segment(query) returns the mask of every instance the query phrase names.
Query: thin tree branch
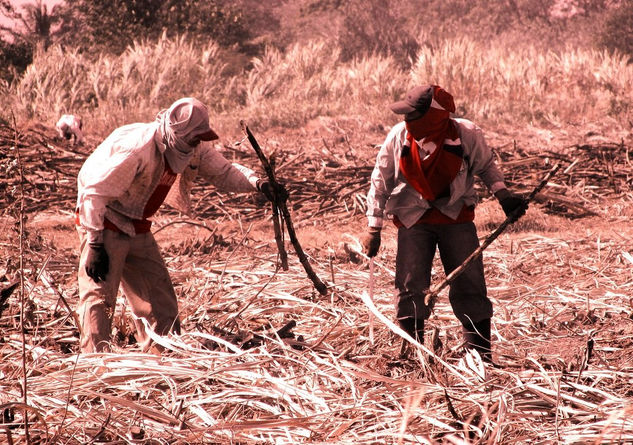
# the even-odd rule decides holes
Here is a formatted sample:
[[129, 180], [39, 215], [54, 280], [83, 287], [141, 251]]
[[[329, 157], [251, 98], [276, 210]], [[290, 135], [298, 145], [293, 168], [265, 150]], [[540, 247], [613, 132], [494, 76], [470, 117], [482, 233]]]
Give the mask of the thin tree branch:
[[[14, 135], [14, 145], [13, 149], [16, 150], [16, 157], [18, 170], [20, 179], [19, 184], [19, 209], [18, 213], [19, 223], [19, 266], [20, 272], [19, 276], [20, 284], [20, 319], [22, 363], [23, 379], [23, 404], [28, 407], [28, 397], [26, 357], [26, 338], [24, 322], [25, 304], [24, 271], [25, 270], [24, 263], [24, 238], [25, 234], [24, 227], [25, 214], [24, 209], [24, 177], [18, 141], [18, 133], [15, 115], [12, 114]], [[31, 444], [30, 440], [28, 418], [28, 414], [26, 410], [24, 412], [25, 434], [27, 444]]]

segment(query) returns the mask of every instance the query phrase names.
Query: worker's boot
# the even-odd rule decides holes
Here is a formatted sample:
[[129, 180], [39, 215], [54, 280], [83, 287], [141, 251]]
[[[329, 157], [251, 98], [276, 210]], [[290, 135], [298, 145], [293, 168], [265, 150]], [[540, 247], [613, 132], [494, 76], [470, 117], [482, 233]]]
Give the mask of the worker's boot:
[[485, 319], [478, 322], [473, 323], [469, 321], [463, 327], [463, 335], [466, 349], [473, 349], [477, 351], [484, 362], [492, 363], [491, 342], [491, 319]]
[[423, 344], [424, 340], [424, 319], [417, 319], [410, 317], [398, 320], [401, 328], [420, 343]]
[[[423, 344], [424, 340], [424, 319], [417, 319], [410, 317], [399, 319], [398, 321], [401, 328], [420, 343]], [[409, 357], [411, 350], [409, 342], [403, 338], [400, 354], [401, 358]]]

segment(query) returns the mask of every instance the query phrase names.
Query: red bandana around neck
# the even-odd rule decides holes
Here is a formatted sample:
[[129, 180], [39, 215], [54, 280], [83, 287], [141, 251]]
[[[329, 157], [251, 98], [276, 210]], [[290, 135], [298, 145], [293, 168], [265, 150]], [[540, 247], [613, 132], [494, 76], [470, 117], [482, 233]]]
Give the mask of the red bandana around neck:
[[[430, 108], [421, 118], [406, 122], [407, 138], [410, 150], [403, 150], [399, 163], [399, 167], [408, 182], [428, 201], [432, 201], [447, 193], [449, 187], [459, 171], [463, 160], [461, 146], [446, 146], [445, 141], [459, 139], [459, 134], [454, 121], [450, 119], [450, 113], [455, 111], [453, 97], [439, 86], [433, 86], [433, 102]], [[435, 144], [436, 148], [430, 156], [422, 161], [420, 157], [417, 140], [421, 140], [423, 145], [429, 143]], [[444, 109], [437, 108], [438, 105]]]

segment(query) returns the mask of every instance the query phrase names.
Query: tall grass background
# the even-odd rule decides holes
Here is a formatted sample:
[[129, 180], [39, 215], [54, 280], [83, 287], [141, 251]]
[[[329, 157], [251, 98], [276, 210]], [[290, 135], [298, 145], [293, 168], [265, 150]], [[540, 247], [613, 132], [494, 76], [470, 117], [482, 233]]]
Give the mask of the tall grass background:
[[480, 43], [465, 37], [431, 43], [422, 37], [416, 58], [408, 69], [391, 56], [374, 55], [341, 62], [341, 49], [336, 42], [325, 39], [296, 44], [283, 52], [271, 47], [236, 74], [235, 66], [229, 68], [217, 43], [193, 44], [184, 37], [171, 39], [163, 35], [159, 40], [137, 42], [120, 56], [102, 55], [95, 58], [56, 46], [35, 55], [33, 63], [16, 83], [0, 85], [0, 117], [6, 120], [12, 115], [26, 121], [30, 120], [52, 125], [62, 113], [80, 113], [92, 134], [104, 136], [116, 127], [129, 122], [152, 120], [158, 111], [180, 97], [194, 95], [209, 105], [214, 123], [221, 130], [235, 128], [237, 120], [245, 118], [262, 129], [300, 126], [319, 116], [357, 117], [369, 123], [393, 123], [397, 120], [387, 105], [417, 83], [438, 83], [455, 95], [458, 115], [491, 125], [504, 124], [556, 127], [586, 124], [616, 126], [629, 130], [633, 124], [633, 67], [621, 54], [573, 47], [558, 51], [543, 51], [533, 47], [509, 48], [498, 42]]

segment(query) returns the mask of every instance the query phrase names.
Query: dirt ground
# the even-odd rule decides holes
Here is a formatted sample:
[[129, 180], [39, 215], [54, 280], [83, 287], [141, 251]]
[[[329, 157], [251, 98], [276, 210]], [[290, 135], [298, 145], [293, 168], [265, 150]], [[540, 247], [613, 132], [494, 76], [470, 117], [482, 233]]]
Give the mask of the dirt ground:
[[[558, 287], [561, 293], [583, 291], [587, 300], [567, 305], [567, 309], [551, 317], [552, 302], [525, 299], [519, 309], [521, 318], [529, 317], [531, 329], [556, 333], [549, 338], [534, 342], [515, 331], [507, 340], [524, 351], [525, 359], [529, 356], [552, 366], [574, 368], [586, 347], [588, 336], [599, 338], [601, 343], [613, 346], [614, 352], [604, 350], [605, 360], [617, 367], [630, 365], [631, 358], [624, 352], [633, 342], [633, 309], [628, 305], [616, 308], [594, 307], [593, 298], [602, 299], [611, 294], [622, 296], [621, 286], [627, 287], [633, 278], [629, 262], [633, 257], [626, 255], [633, 239], [633, 228], [626, 217], [607, 217], [597, 216], [570, 220], [556, 215], [549, 215], [536, 205], [532, 207], [524, 218], [493, 244], [484, 254], [490, 295], [495, 301], [497, 317], [511, 327], [513, 317], [520, 315], [508, 311], [504, 306], [505, 300], [518, 298], [522, 288], [546, 285]], [[227, 255], [235, 259], [258, 251], [273, 255], [275, 247], [271, 220], [218, 225], [203, 219], [186, 219], [174, 224], [173, 214], [157, 216], [155, 223], [156, 238], [166, 256], [177, 264], [180, 253], [188, 257], [207, 254], [221, 263]], [[72, 304], [76, 302], [77, 237], [71, 212], [57, 210], [38, 213], [30, 218], [26, 227], [50, 254], [49, 265], [64, 277], [64, 286]], [[358, 259], [350, 256], [344, 244], [352, 244], [363, 235], [365, 220], [361, 214], [344, 219], [336, 218], [326, 223], [294, 216], [298, 237], [304, 250], [319, 258], [333, 258], [340, 267], [356, 268]], [[494, 199], [480, 204], [476, 221], [482, 239], [504, 219], [502, 213]], [[387, 268], [394, 269], [396, 246], [396, 229], [390, 225], [385, 228], [379, 259]], [[12, 222], [5, 218], [0, 224], [0, 245], [10, 244]], [[385, 295], [392, 291], [393, 281], [384, 275], [377, 285]], [[174, 271], [176, 287], [183, 289], [177, 277], [191, 274], [185, 261], [181, 268]], [[435, 269], [436, 282], [444, 277], [438, 262]], [[17, 262], [17, 251], [7, 252]], [[442, 320], [432, 321], [432, 325], [442, 326]], [[618, 209], [618, 203], [610, 203], [609, 207]], [[456, 335], [451, 341], [460, 342]], [[188, 299], [184, 293], [179, 298]]]
[[[333, 189], [345, 186], [361, 197], [366, 191], [366, 180], [383, 133], [375, 128], [368, 142], [349, 129], [344, 136], [321, 126], [302, 135], [286, 134], [260, 138], [263, 146], [288, 145], [297, 138], [326, 134], [318, 153], [279, 175], [288, 178], [292, 216], [299, 240], [319, 276], [331, 287], [328, 296], [317, 295], [298, 262], [290, 244], [286, 243], [292, 266], [289, 271], [275, 271], [276, 251], [268, 204], [252, 198], [210, 194], [205, 185], [197, 185], [195, 207], [205, 215], [186, 216], [165, 208], [156, 216], [153, 231], [164, 255], [178, 295], [184, 331], [194, 335], [237, 326], [242, 334], [294, 321], [294, 344], [325, 347], [317, 358], [290, 357], [287, 367], [296, 362], [338, 370], [344, 376], [329, 388], [330, 412], [360, 390], [370, 403], [358, 402], [360, 411], [381, 408], [373, 422], [385, 420], [385, 434], [397, 435], [412, 393], [420, 385], [436, 385], [420, 403], [449, 425], [454, 419], [443, 398], [456, 393], [457, 412], [464, 416], [479, 409], [472, 406], [488, 406], [492, 387], [514, 401], [502, 422], [499, 402], [486, 410], [491, 429], [504, 428], [502, 443], [555, 436], [564, 428], [572, 443], [585, 443], [588, 438], [617, 437], [604, 425], [578, 427], [595, 412], [592, 419], [612, 419], [621, 429], [618, 437], [633, 438], [633, 426], [627, 422], [632, 370], [630, 348], [633, 344], [633, 277], [631, 180], [624, 178], [616, 194], [602, 176], [555, 177], [544, 191], [563, 191], [566, 200], [592, 212], [581, 216], [544, 199], [532, 204], [524, 217], [496, 240], [484, 253], [488, 289], [495, 308], [493, 323], [494, 357], [503, 370], [491, 370], [480, 393], [462, 389], [439, 364], [398, 363], [401, 340], [381, 318], [372, 318], [360, 295], [367, 294], [373, 278], [376, 310], [393, 321], [393, 273], [396, 250], [396, 228], [387, 224], [372, 279], [367, 261], [351, 250], [365, 230], [366, 220], [356, 197], [328, 209], [327, 190], [313, 193], [319, 178]], [[57, 152], [66, 159], [56, 192], [30, 200], [21, 252], [14, 200], [0, 217], [0, 288], [15, 280], [21, 266], [25, 273], [27, 291], [34, 303], [25, 307], [26, 326], [50, 364], [68, 360], [77, 350], [78, 333], [61, 302], [61, 294], [72, 309], [77, 304], [77, 241], [72, 212], [74, 178], [84, 152], [63, 145], [56, 153], [51, 141], [51, 160]], [[95, 370], [115, 366], [119, 356], [84, 363], [76, 378], [86, 378], [79, 392], [91, 402], [78, 402], [68, 436], [95, 438], [107, 420], [99, 402], [137, 416], [129, 401], [141, 397], [113, 372], [108, 389], [118, 399], [98, 399], [99, 381], [90, 382]], [[463, 366], [461, 331], [443, 292], [428, 325], [426, 342], [437, 358], [453, 366]], [[6, 394], [18, 394], [21, 370], [10, 362], [19, 356], [19, 301], [12, 297], [0, 320], [2, 345]], [[130, 318], [121, 296], [115, 318], [113, 340], [119, 353], [139, 357]], [[481, 240], [502, 223], [504, 216], [497, 202], [484, 192], [475, 218]], [[335, 415], [327, 434], [313, 433], [313, 443], [332, 443], [332, 436], [353, 444], [360, 424]], [[420, 413], [410, 419], [407, 429], [415, 438], [428, 433], [437, 442], [452, 428], [439, 427]], [[540, 174], [519, 171], [541, 165], [542, 159], [521, 168], [506, 159], [513, 186], [529, 189]], [[533, 157], [539, 141], [534, 137], [513, 141], [493, 133], [490, 145], [520, 147], [525, 158]], [[32, 398], [47, 410], [50, 424], [60, 417], [59, 404], [46, 408], [50, 394], [45, 380], [31, 387]], [[223, 393], [216, 385], [227, 384], [226, 394], [246, 394], [258, 385], [234, 386], [217, 379], [212, 390], [177, 387], [179, 393]], [[229, 400], [205, 409], [219, 419], [229, 419], [227, 412], [241, 412], [244, 402]], [[257, 369], [259, 383], [278, 371], [266, 355]], [[145, 424], [149, 437], [177, 437], [181, 433], [160, 425], [156, 430]], [[102, 428], [114, 439], [114, 430], [131, 427], [126, 414], [117, 419], [118, 424]], [[226, 156], [254, 167], [254, 157], [226, 149]], [[212, 347], [197, 359], [229, 360]], [[250, 417], [233, 416], [233, 424], [246, 429]], [[328, 176], [328, 165], [339, 165], [346, 175]], [[67, 365], [55, 367], [48, 372], [61, 381]], [[445, 278], [436, 258], [434, 284]], [[375, 393], [398, 401], [386, 403], [372, 401]], [[563, 421], [556, 407], [569, 399]], [[168, 370], [157, 370], [161, 376], [185, 366], [179, 362]], [[283, 395], [275, 405], [292, 412]], [[81, 418], [84, 409], [92, 414], [84, 428]], [[175, 352], [160, 361], [179, 360], [181, 355]], [[559, 403], [549, 391], [559, 385]], [[207, 200], [219, 200], [221, 208], [209, 207]], [[160, 412], [161, 406], [148, 399], [144, 402]], [[253, 418], [269, 418], [253, 408]], [[535, 425], [525, 426], [525, 419], [539, 419]], [[253, 436], [244, 435], [240, 443], [250, 443]], [[275, 430], [265, 429], [255, 442]], [[315, 393], [301, 402], [310, 405]], [[228, 439], [216, 439], [218, 443], [235, 443]], [[515, 388], [517, 379], [528, 385]], [[472, 371], [459, 367], [466, 377]], [[204, 415], [191, 409], [190, 416]], [[523, 176], [532, 182], [521, 184]], [[295, 374], [288, 381], [301, 380]]]
[[[495, 298], [495, 286], [503, 286], [502, 296], [534, 280], [567, 287], [570, 277], [586, 277], [589, 271], [587, 264], [595, 264], [597, 278], [608, 278], [608, 284], [627, 283], [627, 243], [633, 237], [628, 219], [633, 214], [629, 194], [596, 200], [594, 196], [583, 199], [604, 210], [593, 216], [570, 218], [550, 211], [536, 202], [524, 218], [499, 239], [485, 254], [491, 296]], [[240, 214], [239, 201], [227, 218], [186, 217], [170, 211], [159, 213], [155, 219], [154, 229], [159, 244], [166, 254], [190, 253], [201, 244], [221, 262], [223, 254], [240, 242], [245, 248], [245, 255], [251, 245], [268, 252], [274, 251], [274, 242], [269, 211], [264, 218], [250, 218]], [[343, 123], [320, 117], [299, 132], [285, 130], [272, 135], [258, 135], [261, 145], [270, 150], [282, 150], [300, 137], [315, 152], [310, 167], [319, 168], [318, 163], [353, 164], [370, 168], [378, 146], [387, 129], [368, 127], [353, 117]], [[49, 267], [57, 266], [72, 301], [76, 296], [75, 271], [77, 260], [77, 238], [70, 206], [75, 196], [65, 196], [66, 208], [55, 204], [41, 206], [36, 212], [29, 214], [25, 228], [31, 235], [30, 248], [50, 251]], [[343, 263], [350, 258], [343, 245], [362, 236], [366, 222], [361, 209], [334, 209], [315, 218], [311, 216], [312, 208], [304, 206], [293, 211], [294, 222], [300, 242], [306, 251], [316, 256], [339, 259]], [[489, 144], [497, 151], [518, 151], [528, 156], [538, 153], [542, 147], [557, 147], [561, 150], [581, 144], [599, 144], [609, 140], [624, 143], [624, 135], [614, 130], [609, 134], [586, 127], [582, 129], [551, 129], [525, 128], [511, 133], [503, 130], [486, 133]], [[80, 165], [80, 160], [100, 139], [89, 136], [85, 147], [77, 148], [56, 140], [52, 129], [37, 125], [37, 135], [50, 147], [73, 151], [81, 155], [72, 161], [69, 178], [73, 178]], [[493, 230], [504, 218], [495, 201], [486, 195], [478, 209], [476, 221], [481, 239]], [[19, 254], [15, 250], [16, 220], [5, 214], [0, 221], [0, 242], [8, 262], [17, 263]], [[522, 246], [548, 244], [552, 239], [555, 247], [546, 249], [547, 268], [531, 259], [526, 263], [503, 250], [521, 251]], [[395, 229], [389, 225], [385, 231], [380, 257], [392, 269], [395, 257]], [[589, 297], [586, 306], [575, 309], [567, 324], [579, 324], [583, 316], [591, 316], [593, 309]], [[628, 332], [628, 314], [610, 314], [607, 322], [623, 324], [614, 331]], [[547, 343], [530, 346], [536, 351], [554, 350], [566, 353], [574, 348]], [[256, 157], [235, 158], [236, 152], [227, 151], [225, 156], [257, 169]], [[622, 270], [600, 265], [605, 258], [614, 255], [621, 259]], [[594, 293], [600, 294], [602, 286], [596, 277]], [[366, 187], [361, 181], [357, 194], [364, 195]], [[383, 282], [380, 286], [390, 291], [391, 282]], [[75, 188], [71, 185], [65, 193], [70, 194]], [[236, 133], [227, 140], [239, 140]], [[575, 184], [562, 184], [570, 189]], [[495, 254], [503, 252], [498, 261]], [[438, 270], [437, 280], [443, 276]], [[215, 242], [221, 248], [212, 248]], [[267, 206], [260, 200], [257, 205]], [[292, 181], [302, 180], [293, 176]], [[533, 316], [538, 320], [538, 311]]]

